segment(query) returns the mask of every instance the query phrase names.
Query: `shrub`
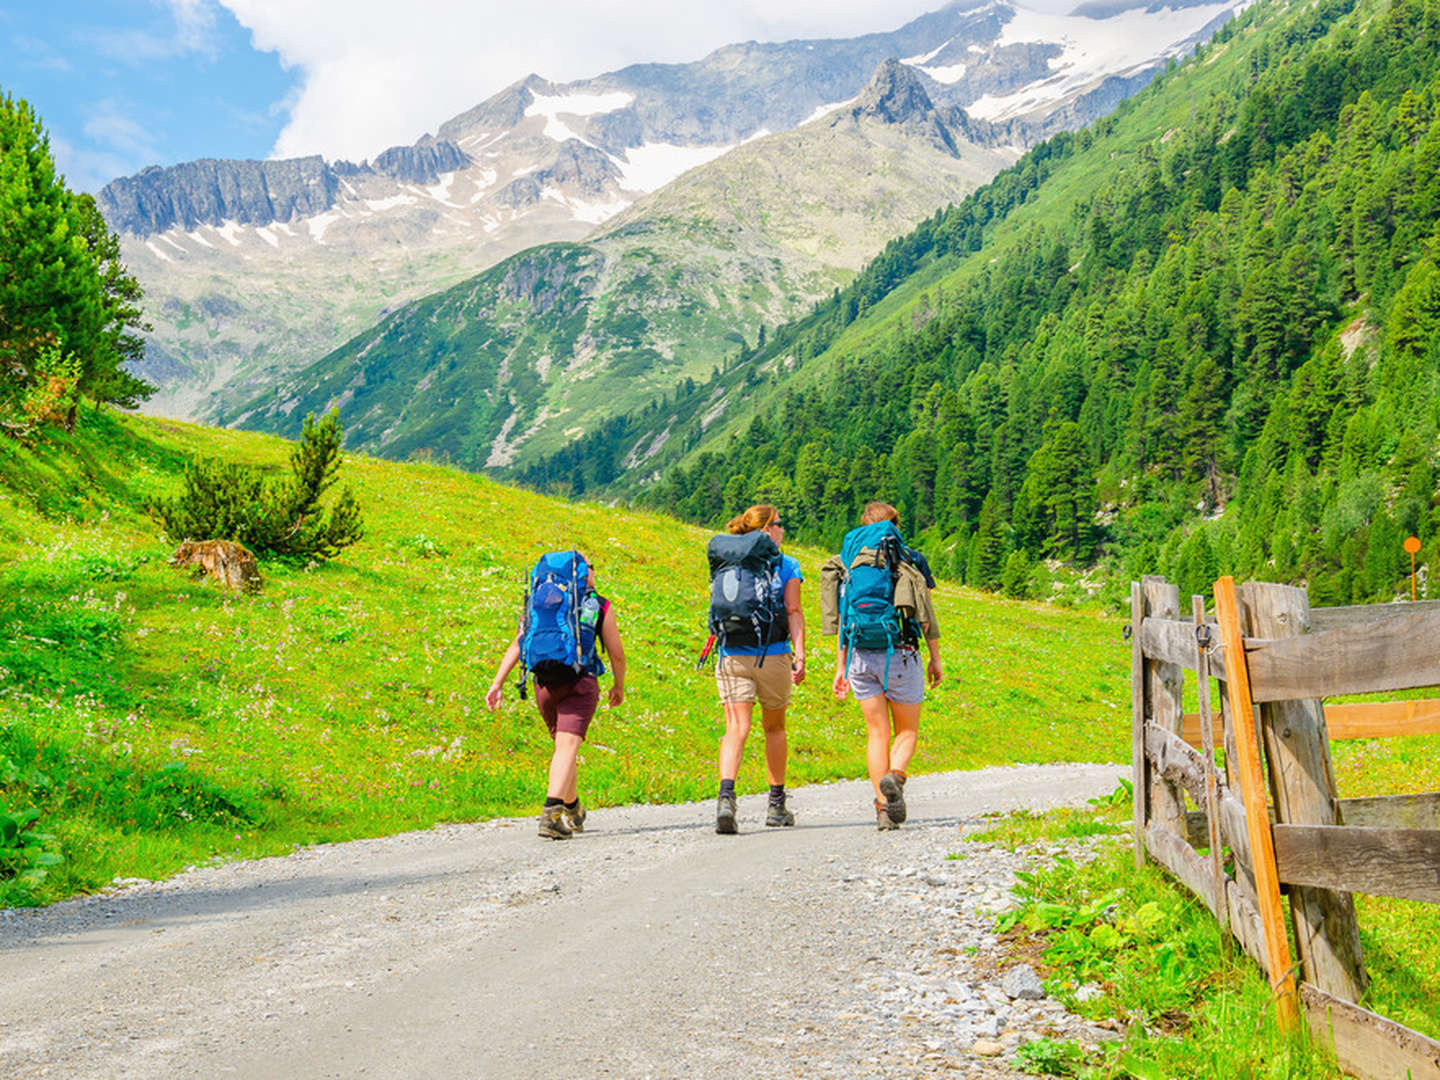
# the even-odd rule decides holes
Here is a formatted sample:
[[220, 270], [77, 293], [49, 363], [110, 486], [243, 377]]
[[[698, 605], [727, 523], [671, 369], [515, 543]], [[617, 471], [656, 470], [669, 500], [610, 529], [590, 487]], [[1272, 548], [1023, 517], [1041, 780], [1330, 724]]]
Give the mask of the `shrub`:
[[341, 425], [334, 409], [317, 422], [312, 413], [305, 418], [301, 440], [290, 455], [291, 477], [280, 480], [268, 480], [252, 467], [198, 459], [185, 469], [185, 491], [178, 499], [154, 502], [148, 508], [173, 541], [223, 539], [241, 542], [257, 554], [330, 558], [363, 537], [363, 523], [359, 506], [348, 486], [328, 513], [322, 509], [319, 502], [334, 482], [340, 465]]

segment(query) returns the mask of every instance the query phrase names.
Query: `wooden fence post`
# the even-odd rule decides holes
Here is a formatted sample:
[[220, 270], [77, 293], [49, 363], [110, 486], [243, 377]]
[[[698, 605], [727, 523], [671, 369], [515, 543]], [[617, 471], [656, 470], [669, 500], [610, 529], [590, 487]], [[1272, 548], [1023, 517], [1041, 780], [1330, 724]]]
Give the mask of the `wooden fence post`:
[[1263, 934], [1267, 973], [1277, 997], [1277, 1012], [1282, 1028], [1293, 1032], [1298, 1027], [1299, 1011], [1284, 920], [1257, 735], [1235, 585], [1230, 575], [1216, 580], [1214, 590], [1217, 619], [1225, 652], [1226, 683], [1236, 747], [1236, 763], [1244, 802], [1246, 823]]
[[[1156, 726], [1179, 737], [1183, 718], [1182, 685], [1183, 669], [1177, 664], [1154, 660], [1144, 660], [1146, 720]], [[1183, 788], [1152, 773], [1149, 777], [1150, 799], [1149, 816], [1167, 831], [1183, 839], [1187, 837]], [[1162, 576], [1142, 577], [1143, 609], [1146, 617], [1176, 620], [1180, 618], [1178, 586], [1166, 582]]]
[[[1260, 705], [1261, 731], [1266, 751], [1277, 821], [1285, 824], [1339, 825], [1338, 797], [1323, 709], [1319, 699], [1267, 702]], [[1294, 885], [1290, 889], [1291, 916], [1306, 979], [1332, 996], [1356, 1003], [1367, 983], [1351, 893]], [[1273, 639], [1309, 633], [1309, 602], [1304, 589], [1265, 583], [1249, 583], [1242, 587], [1245, 627], [1251, 637]]]
[[1221, 929], [1222, 948], [1228, 950], [1230, 938], [1229, 929], [1230, 922], [1226, 890], [1226, 880], [1221, 855], [1218, 784], [1216, 772], [1213, 721], [1210, 703], [1210, 682], [1209, 655], [1202, 637], [1206, 635], [1204, 597], [1192, 595], [1192, 611], [1197, 633], [1196, 658], [1197, 701], [1201, 726], [1201, 739], [1204, 758], [1206, 803], [1204, 808], [1207, 820], [1209, 857], [1212, 878], [1218, 903], [1216, 913]]
[[1147, 711], [1145, 697], [1144, 659], [1141, 643], [1141, 629], [1144, 618], [1144, 609], [1141, 583], [1132, 581], [1131, 588], [1132, 696], [1132, 811], [1134, 830], [1134, 861], [1137, 869], [1144, 867], [1146, 855], [1144, 836], [1147, 823], [1149, 775], [1150, 771], [1144, 743], [1144, 724]]

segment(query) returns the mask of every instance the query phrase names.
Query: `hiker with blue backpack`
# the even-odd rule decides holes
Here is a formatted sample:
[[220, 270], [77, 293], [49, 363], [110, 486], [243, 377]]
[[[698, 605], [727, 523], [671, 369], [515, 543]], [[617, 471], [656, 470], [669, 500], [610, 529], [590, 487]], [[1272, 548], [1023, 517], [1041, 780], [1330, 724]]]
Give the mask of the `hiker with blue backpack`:
[[793, 687], [805, 677], [805, 627], [800, 591], [803, 578], [797, 560], [780, 552], [783, 528], [775, 506], [754, 505], [728, 523], [725, 533], [711, 539], [707, 552], [711, 576], [710, 636], [701, 659], [716, 647], [716, 682], [726, 721], [719, 754], [720, 789], [717, 801], [716, 833], [732, 835], [738, 831], [735, 787], [757, 700], [760, 704], [769, 792], [765, 825], [773, 827], [794, 825], [794, 813], [786, 806], [785, 776], [788, 751], [785, 718]]
[[[906, 545], [898, 529], [898, 512], [889, 504], [871, 501], [863, 510], [860, 526], [846, 534], [840, 554], [831, 558], [821, 570], [822, 633], [837, 635], [837, 658], [832, 690], [840, 700], [850, 691], [859, 702], [867, 731], [867, 768], [874, 791], [878, 830], [897, 829], [907, 816], [904, 792], [908, 766], [917, 746], [920, 711], [926, 685], [937, 687], [943, 676], [938, 647], [939, 629], [929, 593], [935, 583], [923, 554]], [[923, 640], [929, 661], [922, 670], [918, 644]]]
[[607, 671], [599, 652], [602, 646], [614, 672], [608, 699], [611, 709], [624, 702], [625, 656], [612, 604], [595, 590], [593, 566], [576, 550], [545, 553], [531, 572], [522, 607], [519, 632], [506, 650], [485, 699], [488, 707], [495, 712], [502, 702], [504, 681], [518, 664], [523, 664], [519, 685], [520, 698], [525, 699], [527, 677], [534, 675], [536, 704], [554, 742], [548, 775], [547, 794], [539, 821], [539, 835], [549, 839], [566, 839], [583, 830], [586, 813], [578, 798], [577, 756], [599, 703], [598, 677]]

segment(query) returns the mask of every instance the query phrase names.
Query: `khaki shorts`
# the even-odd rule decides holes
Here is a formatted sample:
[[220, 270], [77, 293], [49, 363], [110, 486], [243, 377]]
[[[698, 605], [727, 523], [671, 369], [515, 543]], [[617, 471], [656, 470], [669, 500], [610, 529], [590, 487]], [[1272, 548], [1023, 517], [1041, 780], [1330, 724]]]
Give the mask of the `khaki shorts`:
[[758, 700], [762, 709], [775, 710], [787, 708], [793, 688], [791, 680], [791, 655], [787, 653], [762, 658], [749, 656], [727, 656], [719, 659], [716, 669], [716, 684], [722, 704], [752, 703]]

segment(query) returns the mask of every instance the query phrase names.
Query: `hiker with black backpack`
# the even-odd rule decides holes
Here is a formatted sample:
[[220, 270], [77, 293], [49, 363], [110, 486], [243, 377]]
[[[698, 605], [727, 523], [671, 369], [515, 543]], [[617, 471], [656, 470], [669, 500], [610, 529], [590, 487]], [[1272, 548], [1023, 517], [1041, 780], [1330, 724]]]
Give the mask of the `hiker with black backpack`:
[[761, 709], [769, 792], [766, 826], [793, 826], [794, 814], [786, 805], [785, 777], [787, 756], [786, 713], [793, 687], [803, 681], [805, 673], [805, 628], [800, 592], [802, 576], [797, 560], [780, 552], [783, 529], [777, 510], [769, 504], [754, 505], [728, 523], [725, 533], [711, 539], [707, 552], [711, 576], [710, 638], [701, 659], [716, 647], [716, 682], [727, 725], [719, 751], [720, 788], [717, 802], [716, 833], [737, 833], [735, 785], [757, 700]]
[[[840, 555], [832, 557], [821, 570], [822, 633], [837, 634], [837, 658], [832, 690], [840, 700], [852, 691], [860, 705], [867, 729], [867, 768], [874, 790], [878, 830], [897, 829], [907, 816], [904, 792], [908, 766], [917, 746], [920, 711], [926, 685], [937, 687], [943, 676], [938, 647], [939, 629], [929, 594], [935, 583], [923, 554], [905, 544], [898, 529], [898, 512], [889, 504], [871, 501], [863, 510], [860, 526], [846, 534]], [[924, 641], [929, 661], [922, 671], [919, 655], [919, 641]]]
[[524, 700], [528, 675], [534, 676], [536, 704], [554, 742], [548, 775], [547, 794], [539, 821], [539, 835], [549, 839], [566, 839], [583, 830], [586, 813], [578, 797], [577, 756], [599, 703], [598, 676], [607, 672], [599, 651], [602, 646], [614, 672], [608, 700], [612, 709], [623, 703], [626, 664], [623, 647], [611, 602], [594, 590], [595, 570], [578, 551], [558, 551], [544, 554], [531, 572], [522, 607], [519, 632], [505, 652], [485, 699], [492, 712], [500, 708], [505, 678], [523, 661], [518, 693]]

